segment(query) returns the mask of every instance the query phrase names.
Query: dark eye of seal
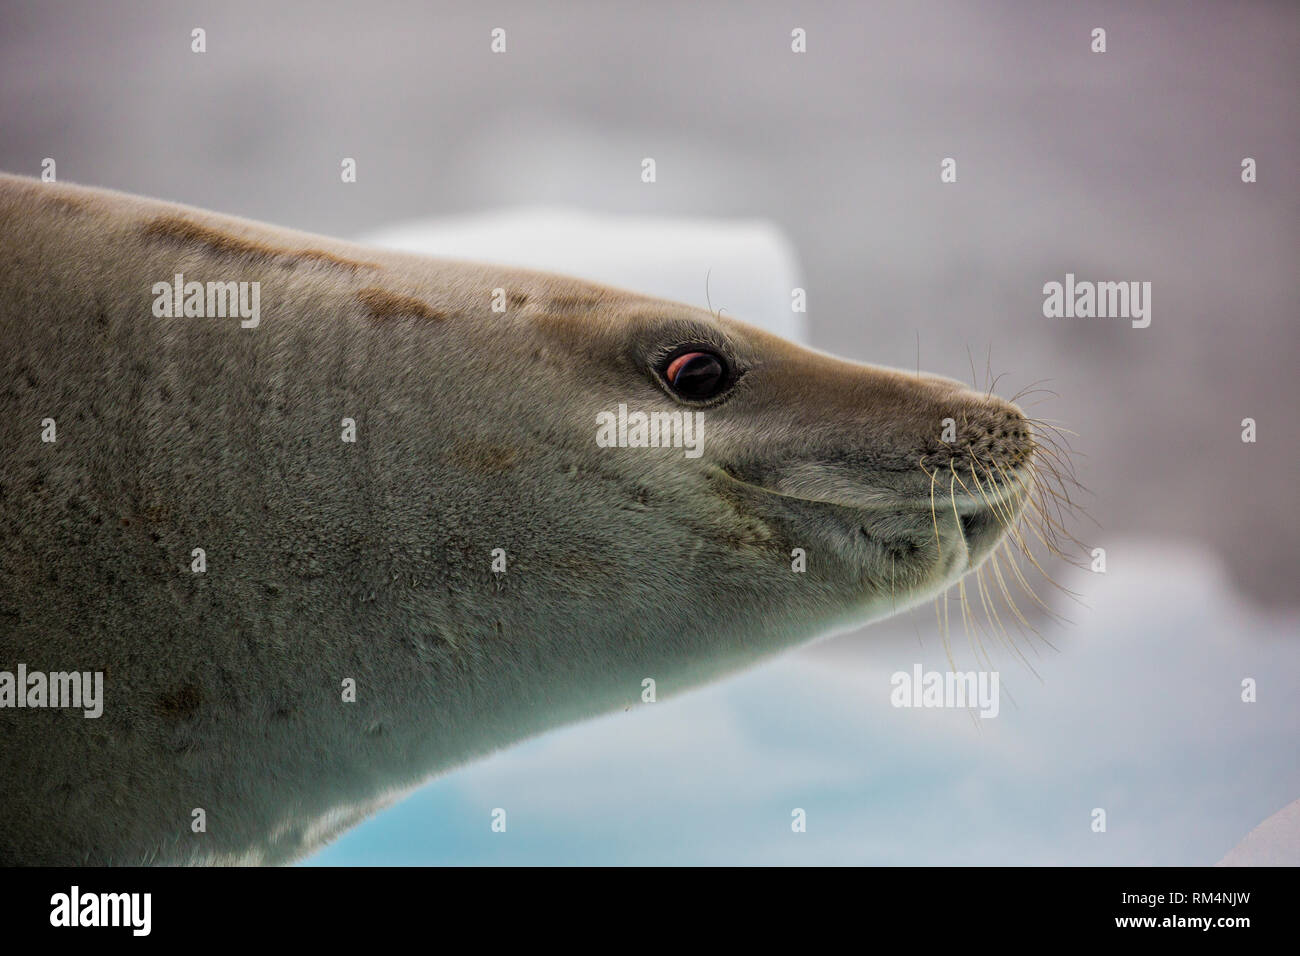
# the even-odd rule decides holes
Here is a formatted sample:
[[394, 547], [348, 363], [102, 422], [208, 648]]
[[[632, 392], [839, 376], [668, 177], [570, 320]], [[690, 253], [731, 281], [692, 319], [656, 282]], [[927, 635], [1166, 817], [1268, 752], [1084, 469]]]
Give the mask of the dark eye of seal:
[[706, 400], [716, 396], [727, 386], [729, 376], [727, 367], [722, 358], [715, 353], [703, 351], [688, 351], [674, 357], [667, 365], [662, 373], [672, 392], [682, 398], [694, 401]]

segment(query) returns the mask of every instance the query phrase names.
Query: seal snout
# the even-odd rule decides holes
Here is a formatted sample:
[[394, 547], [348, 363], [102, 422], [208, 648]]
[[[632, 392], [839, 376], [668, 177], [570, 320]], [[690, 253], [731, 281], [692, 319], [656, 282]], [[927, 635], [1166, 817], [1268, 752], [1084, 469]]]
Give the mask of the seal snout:
[[1035, 449], [1032, 429], [1021, 410], [1010, 402], [954, 384], [937, 395], [932, 414], [940, 418], [937, 439], [932, 431], [922, 431], [918, 460], [920, 470], [928, 476], [929, 496], [936, 501], [942, 501], [955, 520], [953, 530], [967, 549], [967, 569], [973, 569], [994, 549], [1019, 514], [1031, 479], [1029, 468]]
[[943, 498], [954, 519], [953, 538], [960, 540], [966, 551], [965, 571], [974, 570], [997, 546], [1018, 518], [1032, 480], [1030, 465], [1036, 448], [1032, 430], [1022, 411], [1010, 402], [962, 387], [940, 401], [939, 410], [948, 409], [938, 441], [925, 440], [919, 465], [930, 475], [931, 495]]
[[935, 466], [962, 474], [991, 475], [1020, 468], [1030, 460], [1034, 449], [1032, 430], [1019, 408], [1003, 399], [963, 389], [953, 394], [946, 395], [934, 402], [931, 427], [919, 429], [919, 452], [927, 467]]
[[[826, 471], [844, 477], [843, 467], [852, 465], [856, 493], [841, 484], [832, 497], [847, 504], [852, 500], [874, 512], [875, 529], [881, 527], [880, 517], [892, 514], [894, 523], [916, 521], [907, 534], [919, 533], [936, 545], [932, 561], [937, 573], [945, 579], [976, 568], [992, 551], [1018, 519], [1033, 479], [1032, 462], [1036, 447], [1030, 422], [1015, 404], [944, 378], [869, 368], [863, 375], [853, 397], [860, 400], [851, 414], [860, 422], [855, 430], [841, 433], [837, 464]], [[804, 487], [814, 487], [805, 470], [796, 473]], [[831, 487], [831, 476], [824, 473], [816, 485]], [[943, 553], [959, 555], [944, 563]]]

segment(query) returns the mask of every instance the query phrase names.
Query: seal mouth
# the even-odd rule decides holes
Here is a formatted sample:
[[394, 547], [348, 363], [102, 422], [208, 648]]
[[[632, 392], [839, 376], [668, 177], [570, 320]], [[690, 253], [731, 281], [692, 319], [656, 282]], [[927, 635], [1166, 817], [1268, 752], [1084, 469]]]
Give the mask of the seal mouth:
[[[993, 507], [986, 506], [959, 516], [958, 523], [961, 536], [967, 550], [967, 564], [966, 571], [973, 571], [992, 553], [1007, 532], [1005, 521]], [[1014, 513], [1018, 516], [1019, 506]]]
[[731, 487], [777, 504], [783, 517], [803, 534], [810, 529], [831, 540], [840, 554], [870, 569], [884, 561], [892, 574], [906, 570], [914, 579], [919, 571], [950, 582], [977, 568], [994, 550], [1018, 519], [1027, 496], [1030, 477], [1024, 469], [1014, 469], [998, 487], [981, 486], [977, 493], [934, 493], [925, 497], [867, 487], [859, 494], [837, 494], [825, 497], [743, 480], [726, 468], [715, 466], [714, 472]]
[[969, 548], [973, 542], [977, 542], [990, 533], [1000, 533], [1000, 528], [991, 509], [983, 510], [964, 514], [959, 517], [959, 526], [963, 537]]

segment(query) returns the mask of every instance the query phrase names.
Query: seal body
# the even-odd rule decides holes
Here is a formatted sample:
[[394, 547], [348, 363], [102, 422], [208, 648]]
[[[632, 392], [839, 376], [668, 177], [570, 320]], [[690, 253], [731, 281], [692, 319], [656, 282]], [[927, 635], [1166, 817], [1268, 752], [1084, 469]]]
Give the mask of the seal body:
[[[978, 564], [1020, 506], [1033, 437], [1016, 407], [945, 379], [840, 361], [699, 309], [556, 276], [385, 252], [122, 194], [0, 175], [0, 455], [0, 672], [103, 674], [102, 714], [60, 707], [0, 707], [0, 864], [277, 863], [291, 861], [431, 775], [545, 729], [637, 702], [647, 677], [665, 697], [826, 633], [859, 624], [930, 597]], [[680, 445], [641, 446], [617, 431], [623, 417], [690, 415], [699, 427], [696, 455]], [[718, 367], [722, 391], [702, 396], [676, 390], [686, 376], [694, 388]], [[229, 307], [212, 315], [210, 285]]]

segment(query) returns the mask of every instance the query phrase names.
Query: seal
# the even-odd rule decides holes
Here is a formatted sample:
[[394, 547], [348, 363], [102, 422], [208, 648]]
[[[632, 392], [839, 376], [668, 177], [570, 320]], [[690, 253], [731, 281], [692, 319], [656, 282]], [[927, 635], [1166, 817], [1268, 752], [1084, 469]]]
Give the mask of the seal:
[[[838, 360], [704, 310], [553, 275], [386, 252], [130, 195], [0, 175], [0, 362], [3, 366], [0, 605], [0, 686], [0, 862], [21, 864], [288, 863], [427, 778], [531, 734], [639, 702], [646, 678], [666, 697], [815, 638], [864, 623], [933, 597], [976, 567], [1005, 536], [1028, 500], [1041, 443], [1016, 405], [944, 378]], [[102, 676], [101, 713], [74, 699], [72, 674], [88, 699]]]

